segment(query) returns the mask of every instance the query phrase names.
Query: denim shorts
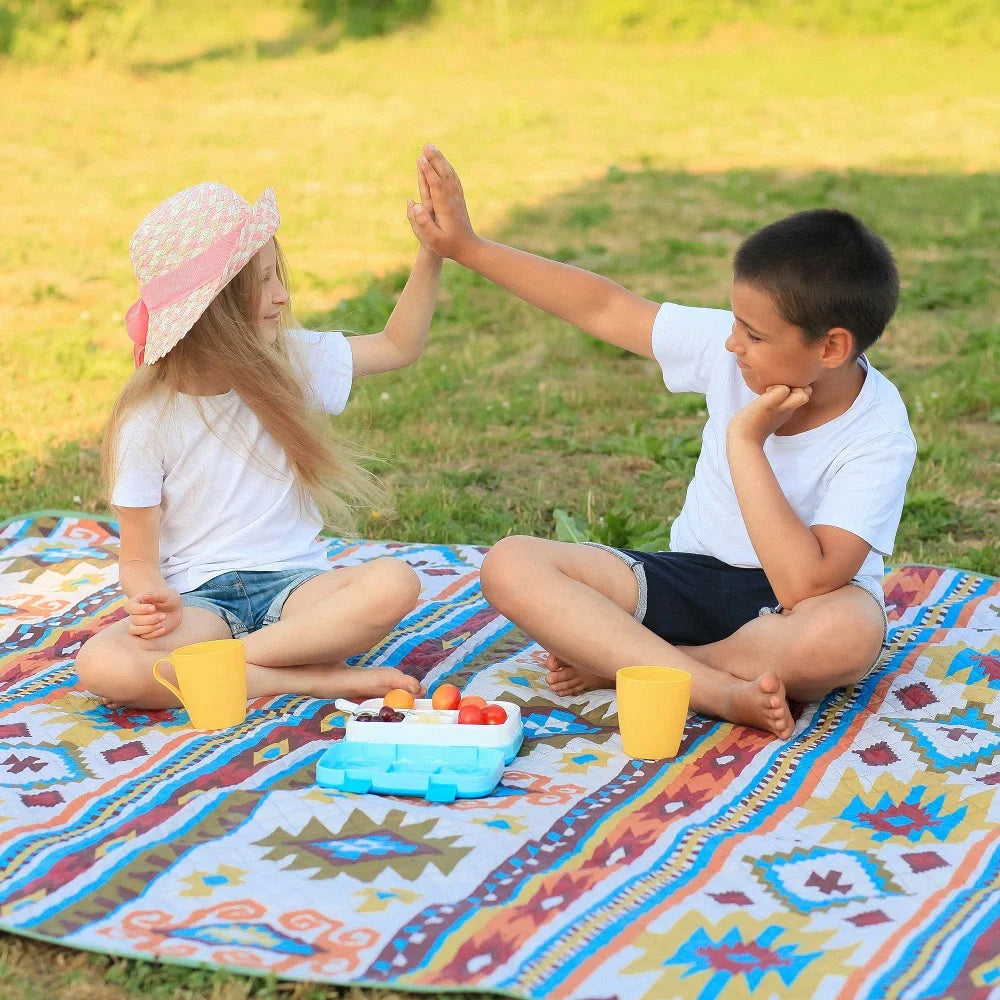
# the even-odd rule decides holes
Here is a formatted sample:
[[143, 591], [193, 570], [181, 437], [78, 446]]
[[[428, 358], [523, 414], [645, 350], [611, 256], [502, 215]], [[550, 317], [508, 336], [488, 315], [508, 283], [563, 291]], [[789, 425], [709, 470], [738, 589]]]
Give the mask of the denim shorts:
[[[783, 611], [763, 569], [734, 567], [708, 555], [678, 552], [647, 552], [614, 548], [596, 543], [583, 543], [610, 551], [632, 569], [639, 586], [638, 605], [633, 615], [636, 619], [660, 637], [673, 644], [693, 646], [703, 645], [727, 638], [754, 618]], [[849, 582], [870, 595], [880, 609], [883, 621], [883, 650], [886, 644], [888, 620], [884, 606], [867, 580], [858, 578]]]
[[235, 638], [242, 638], [250, 633], [279, 620], [284, 603], [293, 590], [309, 580], [327, 571], [319, 569], [293, 569], [273, 571], [232, 571], [214, 577], [194, 590], [181, 595], [183, 606], [204, 608], [216, 614], [226, 622]]

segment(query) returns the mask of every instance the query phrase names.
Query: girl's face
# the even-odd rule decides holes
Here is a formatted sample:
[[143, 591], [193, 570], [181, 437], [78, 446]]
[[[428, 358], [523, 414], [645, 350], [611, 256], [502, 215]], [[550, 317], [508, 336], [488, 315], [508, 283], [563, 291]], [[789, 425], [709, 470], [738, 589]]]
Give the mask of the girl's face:
[[257, 324], [260, 335], [268, 343], [274, 343], [278, 334], [281, 311], [289, 302], [289, 295], [281, 281], [277, 269], [277, 256], [273, 237], [257, 252], [257, 260], [261, 288], [257, 316]]

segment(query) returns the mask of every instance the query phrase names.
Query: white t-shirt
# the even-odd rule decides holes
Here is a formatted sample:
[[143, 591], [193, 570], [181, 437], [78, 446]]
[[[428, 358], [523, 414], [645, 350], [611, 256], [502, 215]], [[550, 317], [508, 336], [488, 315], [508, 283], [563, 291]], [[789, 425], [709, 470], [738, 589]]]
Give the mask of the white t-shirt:
[[[902, 399], [890, 381], [862, 358], [867, 377], [857, 398], [845, 413], [818, 427], [793, 435], [768, 437], [763, 448], [784, 495], [804, 525], [832, 525], [861, 537], [872, 547], [857, 576], [874, 584], [872, 593], [882, 594], [883, 558], [891, 553], [903, 506], [905, 487], [916, 456], [916, 444]], [[701, 453], [681, 511], [671, 527], [671, 550], [709, 555], [734, 566], [760, 568], [761, 564], [753, 548], [739, 508], [727, 460], [726, 441], [728, 423], [735, 413], [758, 397], [744, 382], [733, 354], [724, 348], [735, 318], [730, 311], [665, 304], [658, 311], [652, 331], [653, 354], [662, 368], [665, 385], [672, 391], [694, 391], [705, 395], [709, 417], [703, 431]]]
[[[317, 540], [323, 521], [308, 496], [304, 510], [286, 454], [239, 395], [233, 390], [217, 396], [176, 395], [164, 410], [162, 397], [151, 398], [135, 409], [123, 425], [119, 442], [118, 471], [112, 495], [112, 505], [123, 507], [161, 506], [160, 569], [168, 585], [183, 593], [193, 590], [216, 575], [235, 570], [262, 571], [328, 566], [323, 544]], [[341, 333], [288, 332], [293, 363], [303, 373], [317, 406], [329, 413], [341, 413], [349, 399], [354, 363], [347, 338]], [[213, 433], [198, 412], [199, 404], [218, 433]]]

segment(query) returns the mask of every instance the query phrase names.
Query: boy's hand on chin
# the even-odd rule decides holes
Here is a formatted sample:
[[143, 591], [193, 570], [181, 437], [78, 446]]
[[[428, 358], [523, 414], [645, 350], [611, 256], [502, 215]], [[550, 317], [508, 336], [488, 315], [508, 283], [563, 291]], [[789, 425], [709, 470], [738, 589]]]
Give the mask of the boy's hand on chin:
[[783, 425], [797, 410], [808, 402], [812, 394], [812, 387], [794, 388], [783, 385], [768, 386], [763, 393], [733, 416], [728, 426], [727, 435], [730, 441], [749, 441], [762, 446], [768, 437]]

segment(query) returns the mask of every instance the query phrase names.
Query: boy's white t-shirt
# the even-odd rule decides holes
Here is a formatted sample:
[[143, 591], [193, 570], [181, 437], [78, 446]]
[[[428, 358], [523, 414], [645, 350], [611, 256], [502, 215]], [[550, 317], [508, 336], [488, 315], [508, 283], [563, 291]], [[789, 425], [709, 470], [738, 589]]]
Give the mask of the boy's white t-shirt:
[[[324, 545], [318, 540], [323, 521], [308, 496], [304, 508], [286, 454], [239, 395], [233, 390], [220, 395], [196, 397], [178, 394], [164, 407], [163, 397], [151, 398], [136, 408], [123, 425], [118, 448], [118, 470], [112, 494], [114, 507], [161, 507], [160, 567], [167, 585], [183, 593], [193, 590], [213, 577], [232, 570], [269, 571], [296, 568], [328, 568]], [[289, 330], [292, 361], [302, 373], [318, 407], [330, 413], [341, 413], [346, 405], [352, 383], [353, 361], [349, 342], [342, 333]], [[213, 433], [198, 411], [199, 404], [218, 433]]]
[[[890, 555], [901, 515], [906, 484], [916, 456], [916, 444], [900, 394], [890, 381], [862, 358], [866, 376], [859, 395], [847, 412], [819, 427], [794, 435], [768, 437], [763, 448], [785, 497], [805, 525], [831, 525], [858, 535], [872, 546], [857, 576], [871, 584], [872, 594], [882, 595], [883, 557]], [[671, 527], [670, 550], [710, 555], [735, 567], [762, 567], [753, 548], [735, 494], [726, 451], [727, 426], [735, 413], [759, 397], [745, 384], [733, 354], [723, 346], [732, 329], [734, 314], [725, 310], [689, 307], [666, 303], [658, 311], [652, 331], [652, 347], [668, 390], [704, 393], [709, 417], [702, 434], [702, 450], [681, 511]]]

